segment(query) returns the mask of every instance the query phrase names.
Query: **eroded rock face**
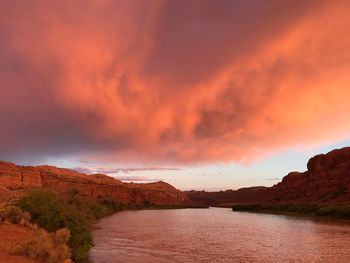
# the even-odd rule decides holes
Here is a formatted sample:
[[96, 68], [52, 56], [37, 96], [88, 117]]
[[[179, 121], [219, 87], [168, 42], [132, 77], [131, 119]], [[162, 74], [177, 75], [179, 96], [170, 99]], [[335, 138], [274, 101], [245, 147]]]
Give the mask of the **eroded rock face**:
[[0, 162], [0, 186], [8, 191], [19, 192], [32, 188], [39, 188], [43, 187], [48, 188], [63, 194], [69, 194], [70, 191], [74, 191], [82, 196], [92, 198], [112, 198], [126, 204], [143, 204], [145, 203], [157, 205], [172, 205], [185, 204], [189, 202], [188, 197], [180, 191], [170, 185], [163, 182], [144, 184], [123, 183], [116, 179], [105, 175], [99, 174], [88, 175], [79, 173], [73, 170], [65, 169], [49, 166], [39, 166], [35, 167], [29, 166], [18, 166], [12, 163]]
[[283, 202], [291, 201], [304, 203], [309, 202], [341, 202], [350, 201], [350, 146], [342, 149], [334, 150], [326, 154], [318, 155], [310, 159], [307, 165], [308, 170], [303, 173], [291, 173], [284, 177], [281, 183], [275, 185], [272, 189], [274, 196], [274, 201]]
[[10, 190], [18, 190], [36, 187], [42, 187], [42, 181], [40, 171], [31, 167], [19, 167], [12, 163], [0, 162], [0, 185]]
[[191, 200], [198, 203], [213, 205], [228, 203], [328, 203], [350, 202], [350, 146], [342, 149], [334, 150], [326, 154], [318, 155], [310, 159], [307, 165], [308, 170], [304, 172], [292, 172], [283, 178], [281, 182], [269, 188], [263, 187], [256, 187], [244, 188], [233, 191], [232, 190], [217, 192], [205, 192], [191, 191], [187, 193]]

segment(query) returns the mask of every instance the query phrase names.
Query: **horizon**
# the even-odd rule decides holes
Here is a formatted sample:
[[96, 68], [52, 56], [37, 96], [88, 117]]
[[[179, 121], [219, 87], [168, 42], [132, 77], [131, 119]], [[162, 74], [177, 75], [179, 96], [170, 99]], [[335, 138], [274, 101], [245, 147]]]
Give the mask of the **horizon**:
[[350, 145], [349, 99], [350, 67], [350, 37], [347, 33], [350, 23], [347, 12], [350, 1], [329, 1], [221, 1], [219, 5], [213, 1], [91, 1], [29, 2], [10, 1], [2, 4], [0, 11], [0, 105], [0, 160], [26, 165], [46, 164], [89, 173], [101, 172], [127, 182], [139, 182], [164, 181], [181, 190], [198, 190], [215, 191], [254, 186], [272, 186], [292, 171], [305, 171], [307, 162], [312, 156]]
[[[212, 187], [209, 183], [207, 187], [179, 187], [177, 180], [171, 180], [172, 175], [175, 179], [179, 175], [165, 174], [163, 173], [174, 173], [174, 171], [182, 174], [187, 177], [186, 168], [154, 167], [154, 166], [134, 168], [136, 167], [102, 168], [70, 167], [69, 165], [70, 161], [48, 163], [14, 163], [17, 165], [32, 165], [36, 166], [45, 165], [51, 165], [60, 168], [70, 169], [88, 175], [101, 173], [119, 180], [125, 183], [148, 183], [162, 181], [170, 184], [182, 191], [202, 191], [213, 192], [231, 190], [235, 190], [246, 187], [263, 186], [270, 187], [276, 184], [282, 180], [284, 176], [291, 172], [302, 172], [307, 171], [307, 163], [310, 158], [321, 154], [325, 154], [334, 150], [349, 147], [349, 142], [345, 141], [338, 144], [334, 144], [304, 152], [291, 152], [283, 154], [278, 154], [267, 159], [261, 160], [254, 165], [234, 164], [229, 165], [229, 172], [234, 168], [246, 173], [264, 167], [271, 169], [277, 177], [266, 178], [266, 176], [256, 183], [257, 182], [255, 178], [245, 185], [243, 180], [242, 185], [237, 184], [227, 188], [221, 187]], [[286, 159], [295, 158], [294, 161], [286, 165], [276, 165], [276, 159], [282, 159]], [[215, 172], [220, 169], [220, 166], [216, 165], [211, 167]], [[263, 175], [251, 173], [252, 177], [261, 176]], [[140, 174], [144, 174], [143, 176], [137, 175], [128, 175], [133, 173]], [[202, 177], [206, 175], [198, 174], [193, 175], [195, 176]], [[226, 177], [220, 171], [219, 176], [222, 177]], [[216, 175], [208, 175], [210, 179]], [[304, 163], [303, 162], [303, 158], [307, 158]], [[159, 177], [154, 176], [155, 172]], [[148, 172], [152, 175], [147, 176]], [[228, 169], [225, 164], [225, 169]], [[196, 181], [200, 182], [201, 180]]]

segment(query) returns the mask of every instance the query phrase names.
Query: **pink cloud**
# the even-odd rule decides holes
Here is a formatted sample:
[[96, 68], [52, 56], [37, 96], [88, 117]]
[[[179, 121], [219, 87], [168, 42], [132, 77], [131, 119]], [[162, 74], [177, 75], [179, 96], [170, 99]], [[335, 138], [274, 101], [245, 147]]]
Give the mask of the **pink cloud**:
[[136, 167], [116, 168], [97, 168], [81, 167], [77, 167], [73, 169], [84, 174], [91, 174], [95, 173], [100, 174], [112, 174], [123, 173], [128, 174], [133, 172], [146, 171], [177, 171], [182, 170], [178, 168], [164, 167]]
[[0, 82], [0, 159], [37, 158], [60, 155], [86, 155], [97, 159], [125, 161], [191, 163], [219, 161], [249, 161], [282, 149], [306, 147], [348, 138], [350, 124], [348, 120], [350, 71], [349, 33], [350, 22], [347, 11], [350, 6], [349, 1], [249, 1], [182, 1], [91, 1], [43, 1], [7, 1], [0, 10]]
[[115, 177], [119, 180], [125, 182], [154, 182], [161, 181], [161, 179], [155, 178], [149, 178], [141, 176], [117, 176], [119, 177]]

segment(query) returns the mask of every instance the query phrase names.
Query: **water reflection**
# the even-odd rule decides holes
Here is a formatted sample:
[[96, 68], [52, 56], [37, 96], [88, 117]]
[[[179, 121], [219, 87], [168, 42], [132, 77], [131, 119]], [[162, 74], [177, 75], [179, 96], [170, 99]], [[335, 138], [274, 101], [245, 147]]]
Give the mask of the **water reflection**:
[[90, 255], [94, 263], [115, 262], [150, 262], [154, 263], [171, 262], [343, 262], [350, 263], [350, 226], [346, 224], [323, 222], [285, 216], [234, 212], [229, 209], [219, 208], [211, 208], [209, 209], [159, 210], [131, 211], [122, 212], [101, 220], [98, 225], [99, 229], [94, 232], [95, 247], [91, 251]]

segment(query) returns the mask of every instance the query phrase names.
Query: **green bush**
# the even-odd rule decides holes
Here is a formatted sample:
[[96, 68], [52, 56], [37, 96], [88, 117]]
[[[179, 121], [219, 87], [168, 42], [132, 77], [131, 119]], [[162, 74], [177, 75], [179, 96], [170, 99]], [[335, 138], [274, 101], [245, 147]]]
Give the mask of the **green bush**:
[[109, 214], [111, 214], [110, 213], [109, 209], [105, 207], [93, 200], [89, 199], [82, 199], [77, 198], [69, 200], [69, 205], [82, 214], [83, 214], [86, 219], [90, 222], [92, 222], [105, 216]]
[[32, 218], [32, 221], [50, 232], [52, 232], [64, 227], [64, 218], [65, 212], [64, 205], [55, 192], [45, 189], [41, 189], [39, 190], [32, 190], [24, 197], [19, 201], [18, 206], [22, 209], [30, 213]]
[[87, 259], [88, 252], [93, 243], [90, 227], [90, 224], [96, 220], [112, 213], [123, 210], [127, 207], [112, 199], [100, 199], [96, 201], [91, 199], [79, 197], [79, 192], [73, 189], [65, 194], [65, 198], [61, 197], [55, 192], [48, 189], [36, 189], [28, 192], [27, 195], [20, 200], [17, 205], [22, 209], [30, 213], [32, 222], [37, 224], [50, 232], [54, 232], [62, 228], [68, 228], [70, 231], [69, 245], [72, 250], [72, 256], [75, 261], [82, 261]]
[[233, 211], [260, 212], [267, 213], [288, 213], [306, 215], [310, 215], [323, 216], [335, 218], [346, 219], [350, 219], [350, 204], [237, 204], [232, 207]]
[[107, 209], [109, 214], [124, 210], [128, 208], [127, 206], [120, 203], [113, 199], [100, 199], [99, 201], [98, 199], [98, 204], [102, 206]]
[[339, 218], [350, 219], [350, 204], [346, 205], [336, 204], [338, 205], [329, 205], [322, 207], [318, 210], [316, 214], [322, 216], [326, 216]]
[[32, 218], [32, 222], [37, 224], [50, 232], [54, 232], [62, 228], [68, 228], [70, 231], [69, 245], [72, 250], [72, 256], [75, 261], [85, 260], [87, 257], [87, 253], [92, 244], [92, 237], [88, 222], [85, 214], [70, 204], [65, 200], [60, 198], [55, 192], [47, 189], [35, 189], [37, 190], [32, 190], [18, 202], [18, 206], [22, 209], [30, 213]]

